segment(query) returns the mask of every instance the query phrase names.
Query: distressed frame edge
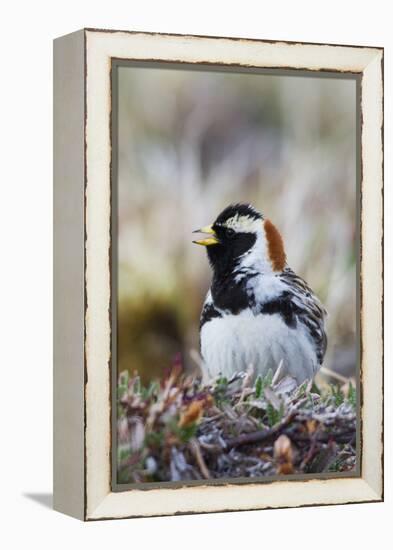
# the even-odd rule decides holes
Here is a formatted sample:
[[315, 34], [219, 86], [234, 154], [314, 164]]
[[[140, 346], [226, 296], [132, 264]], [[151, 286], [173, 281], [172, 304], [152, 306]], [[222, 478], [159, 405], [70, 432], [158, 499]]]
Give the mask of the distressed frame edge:
[[84, 294], [85, 290], [84, 233], [85, 137], [85, 67], [84, 62], [85, 32], [81, 30], [53, 40], [53, 117], [54, 121], [53, 166], [53, 211], [54, 223], [53, 232], [54, 276], [53, 299], [53, 338], [54, 342], [53, 363], [53, 505], [55, 510], [82, 520], [86, 518], [85, 493], [84, 372]]
[[247, 37], [231, 36], [207, 35], [167, 32], [120, 29], [113, 29], [89, 27], [85, 27], [83, 31], [93, 33], [111, 33], [109, 34], [120, 33], [134, 35], [161, 36], [196, 39], [229, 40], [233, 41], [265, 43], [270, 44], [300, 45], [339, 47], [359, 49], [370, 49], [383, 51], [385, 47], [376, 45], [366, 45], [347, 44], [323, 42], [298, 41], [294, 40], [278, 39], [267, 39]]
[[[358, 478], [352, 481], [358, 481], [362, 485], [370, 489], [369, 495], [366, 501], [367, 502], [381, 501], [383, 498], [383, 469], [381, 463], [381, 468], [379, 472], [381, 484], [377, 483], [376, 486], [373, 482], [374, 488], [368, 483], [366, 478]], [[108, 517], [105, 513], [106, 508], [105, 501], [108, 501], [108, 498], [117, 493], [111, 493], [109, 489], [109, 493], [102, 499], [98, 505], [89, 510], [87, 507], [86, 512], [85, 518], [90, 520], [95, 519], [108, 519]], [[373, 48], [374, 60], [379, 56], [381, 59], [382, 64], [383, 62], [383, 50], [380, 48]], [[160, 514], [155, 513], [149, 514], [143, 514], [146, 515], [171, 515], [174, 513], [192, 513], [192, 510], [188, 510], [186, 511], [182, 510], [175, 512], [171, 512]], [[274, 507], [275, 508], [288, 507], [286, 506], [275, 506], [263, 505], [246, 509], [258, 509]], [[108, 516], [111, 517], [141, 517], [142, 514], [137, 514], [136, 516], [128, 515], [124, 516], [120, 515], [114, 516]], [[384, 274], [379, 263], [377, 267], [378, 274]], [[363, 69], [363, 78], [368, 65], [371, 65], [372, 61], [370, 61]], [[323, 501], [318, 502], [313, 502], [314, 505], [322, 505], [327, 503]], [[215, 509], [213, 510], [209, 510], [209, 512], [220, 511], [225, 511], [221, 509]], [[383, 150], [382, 148], [383, 144], [381, 139], [381, 145], [380, 149], [383, 157]], [[381, 182], [381, 188], [383, 191], [383, 176]], [[205, 510], [199, 510], [198, 512], [194, 510], [195, 513], [201, 513]], [[159, 489], [160, 492], [166, 492], [166, 489]], [[381, 452], [381, 456], [383, 456], [383, 446], [382, 444]], [[251, 484], [246, 486], [248, 488], [255, 486]], [[340, 502], [331, 502], [328, 504], [336, 504]], [[313, 504], [301, 504], [298, 506], [309, 505]], [[209, 490], [214, 490], [214, 487], [209, 487]], [[381, 118], [383, 114], [383, 109], [381, 109]], [[240, 510], [238, 507], [232, 510]], [[383, 298], [383, 294], [381, 292], [381, 299]], [[173, 491], [175, 489], [168, 489], [169, 491]], [[379, 216], [378, 225], [381, 219]], [[319, 49], [319, 44], [315, 46]], [[382, 92], [381, 100], [383, 97], [383, 90]], [[364, 47], [369, 50], [372, 48]], [[191, 490], [195, 490], [195, 488], [191, 488]], [[287, 506], [294, 506], [293, 504]], [[90, 34], [93, 31], [89, 31]], [[301, 44], [300, 42], [295, 44]], [[344, 48], [348, 48], [345, 45]], [[381, 81], [382, 79], [382, 73], [381, 75]], [[279, 481], [274, 483], [280, 483]], [[290, 483], [289, 481], [284, 483]], [[189, 491], [189, 488], [185, 489]], [[361, 502], [358, 499], [357, 502]], [[264, 42], [262, 41], [256, 41], [259, 42]], [[379, 84], [379, 81], [376, 83]], [[362, 147], [363, 150], [363, 144]]]
[[[372, 487], [362, 478], [343, 478], [341, 480], [336, 478], [329, 480], [322, 480], [329, 483], [337, 481], [339, 482], [345, 479], [355, 482], [351, 487], [352, 492], [357, 491], [362, 492], [362, 496], [340, 497], [335, 496], [331, 501], [327, 501], [326, 495], [316, 498], [302, 497], [302, 502], [299, 503], [291, 502], [287, 504], [279, 503], [263, 503], [236, 507], [226, 506], [212, 506], [210, 510], [206, 505], [178, 509], [155, 511], [157, 510], [150, 511], [146, 513], [138, 512], [131, 513], [127, 512], [121, 513], [115, 513], [111, 496], [117, 493], [109, 493], [97, 507], [91, 512], [86, 514], [84, 520], [88, 522], [93, 521], [131, 519], [135, 519], [202, 514], [258, 511], [269, 510], [275, 510], [331, 506], [342, 506], [360, 504], [376, 504], [384, 502], [383, 495], [374, 491]], [[281, 483], [296, 483], [305, 484], [312, 480], [292, 481], [288, 480]], [[215, 487], [206, 486], [199, 486], [210, 491]], [[342, 489], [342, 486], [337, 485], [336, 490]], [[247, 485], [239, 486], [246, 490]], [[176, 491], [176, 489], [168, 489], [168, 491]], [[282, 482], [274, 481], [275, 485]], [[191, 490], [197, 488], [186, 487]], [[255, 487], [256, 484], [247, 487]], [[157, 491], [163, 491], [163, 489], [157, 489]]]
[[[367, 322], [361, 322], [362, 339], [361, 362], [361, 382], [363, 407], [362, 422], [362, 439], [367, 443], [365, 452], [362, 447], [362, 476], [379, 496], [381, 502], [384, 498], [384, 311], [383, 307], [384, 295], [384, 50], [378, 50], [373, 58], [364, 69], [361, 82], [361, 249], [361, 314], [364, 306], [364, 317], [368, 317]], [[373, 350], [377, 352], [376, 359], [377, 369], [372, 370], [372, 355]], [[374, 348], [369, 345], [374, 342]]]

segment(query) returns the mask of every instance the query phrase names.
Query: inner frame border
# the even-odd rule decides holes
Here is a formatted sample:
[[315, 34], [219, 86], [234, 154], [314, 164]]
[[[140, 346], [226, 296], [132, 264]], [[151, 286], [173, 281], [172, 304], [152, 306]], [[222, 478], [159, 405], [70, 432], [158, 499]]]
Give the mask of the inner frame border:
[[[364, 387], [362, 373], [362, 298], [363, 288], [361, 276], [362, 241], [361, 234], [362, 212], [362, 150], [361, 146], [362, 128], [361, 84], [362, 80], [362, 72], [348, 71], [334, 71], [322, 69], [317, 70], [298, 68], [278, 68], [210, 62], [197, 62], [148, 59], [119, 58], [110, 57], [110, 118], [109, 122], [110, 144], [110, 249], [109, 253], [110, 263], [110, 351], [110, 420], [111, 430], [110, 453], [111, 491], [119, 493], [132, 490], [176, 489], [185, 487], [269, 484], [278, 481], [304, 481], [333, 479], [362, 478], [363, 440], [363, 395]], [[223, 478], [208, 480], [194, 480], [182, 482], [117, 483], [117, 356], [118, 334], [117, 328], [118, 292], [118, 110], [118, 69], [127, 67], [137, 69], [149, 68], [204, 72], [282, 76], [292, 77], [342, 79], [355, 81], [356, 89], [356, 185], [355, 189], [356, 213], [356, 365], [357, 404], [356, 409], [356, 469], [352, 472], [338, 472], [314, 474], [294, 474], [290, 476], [277, 475], [255, 478]]]

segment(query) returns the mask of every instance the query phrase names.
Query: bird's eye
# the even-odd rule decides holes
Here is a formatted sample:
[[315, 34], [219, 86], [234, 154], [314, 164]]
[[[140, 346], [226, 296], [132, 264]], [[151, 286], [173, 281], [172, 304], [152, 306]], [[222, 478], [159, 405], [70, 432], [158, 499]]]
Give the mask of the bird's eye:
[[235, 235], [235, 231], [231, 228], [227, 228], [226, 231], [226, 236], [230, 238], [231, 238]]

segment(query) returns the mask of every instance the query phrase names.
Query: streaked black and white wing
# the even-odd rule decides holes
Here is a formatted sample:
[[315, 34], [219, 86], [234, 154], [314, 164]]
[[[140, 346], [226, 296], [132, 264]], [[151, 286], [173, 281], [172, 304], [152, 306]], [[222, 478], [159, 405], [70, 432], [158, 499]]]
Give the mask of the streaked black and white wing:
[[281, 281], [286, 284], [291, 296], [291, 298], [297, 318], [307, 329], [314, 343], [318, 360], [322, 364], [327, 345], [327, 336], [325, 330], [325, 320], [327, 313], [320, 301], [313, 292], [306, 282], [291, 269], [287, 267], [280, 275]]

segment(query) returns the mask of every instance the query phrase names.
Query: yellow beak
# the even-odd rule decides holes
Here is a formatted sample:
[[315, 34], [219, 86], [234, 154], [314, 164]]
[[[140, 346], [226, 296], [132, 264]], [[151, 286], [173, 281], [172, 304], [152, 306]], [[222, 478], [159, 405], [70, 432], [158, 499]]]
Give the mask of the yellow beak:
[[193, 243], [205, 246], [209, 246], [214, 245], [219, 243], [216, 233], [212, 227], [211, 224], [210, 226], [206, 226], [200, 229], [193, 231], [193, 233], [203, 233], [212, 236], [207, 238], [193, 241]]

